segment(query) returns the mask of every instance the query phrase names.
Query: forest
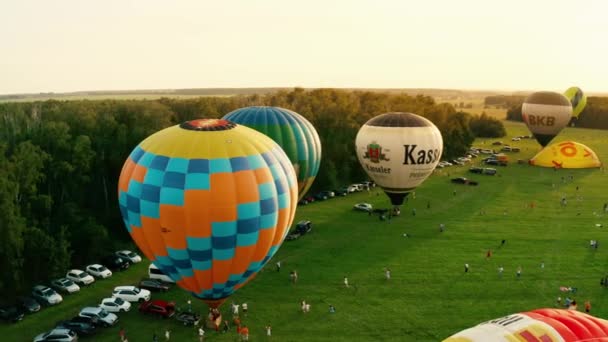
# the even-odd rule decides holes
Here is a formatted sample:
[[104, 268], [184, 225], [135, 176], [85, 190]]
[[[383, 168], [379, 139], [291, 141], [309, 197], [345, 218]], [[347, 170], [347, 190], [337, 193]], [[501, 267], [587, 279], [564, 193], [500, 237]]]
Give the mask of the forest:
[[[280, 106], [300, 113], [316, 127], [322, 142], [322, 164], [312, 191], [331, 189], [366, 178], [354, 154], [354, 140], [360, 126], [374, 116], [390, 111], [405, 111], [422, 115], [436, 124], [442, 133], [444, 144], [443, 159], [450, 159], [465, 154], [476, 136], [503, 136], [505, 132], [501, 122], [488, 116], [474, 116], [457, 110], [450, 104], [438, 103], [430, 96], [328, 89], [307, 90], [296, 88], [262, 95], [258, 94], [227, 97], [203, 97], [187, 99], [72, 101], [49, 100], [42, 102], [1, 103], [0, 109], [0, 269], [7, 270], [0, 275], [0, 290], [12, 295], [27, 291], [32, 284], [63, 275], [69, 267], [81, 267], [122, 246], [133, 247], [121, 220], [117, 202], [117, 182], [123, 163], [133, 148], [147, 136], [161, 129], [191, 119], [205, 117], [218, 118], [238, 108], [256, 105]], [[593, 111], [595, 99], [589, 109]]]

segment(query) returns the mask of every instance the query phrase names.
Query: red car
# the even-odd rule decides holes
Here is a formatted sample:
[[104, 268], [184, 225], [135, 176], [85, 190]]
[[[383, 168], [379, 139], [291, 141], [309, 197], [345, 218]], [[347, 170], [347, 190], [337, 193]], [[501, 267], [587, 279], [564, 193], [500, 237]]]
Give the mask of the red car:
[[175, 302], [169, 302], [162, 300], [152, 300], [141, 303], [139, 307], [139, 311], [145, 314], [150, 314], [157, 315], [163, 318], [168, 318], [172, 317], [175, 313]]

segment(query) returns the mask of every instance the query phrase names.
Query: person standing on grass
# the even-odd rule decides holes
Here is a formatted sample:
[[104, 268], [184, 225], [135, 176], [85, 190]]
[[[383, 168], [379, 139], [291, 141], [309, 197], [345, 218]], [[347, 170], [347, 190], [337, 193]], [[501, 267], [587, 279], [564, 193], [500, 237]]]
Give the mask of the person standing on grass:
[[232, 305], [232, 314], [234, 315], [238, 315], [239, 313], [239, 304], [237, 304], [233, 302]]
[[469, 264], [467, 263], [465, 263], [464, 268], [464, 272], [467, 273], [468, 273], [469, 269]]
[[335, 313], [335, 311], [336, 311], [334, 306], [331, 304], [329, 306], [329, 313]]
[[557, 305], [557, 307], [561, 307], [562, 303], [562, 299], [561, 296], [558, 296], [556, 301]]
[[491, 249], [488, 249], [487, 253], [486, 254], [486, 259], [490, 259], [492, 255]]
[[199, 342], [203, 342], [204, 340], [205, 331], [204, 331], [203, 327], [200, 327], [198, 330], [198, 332]]
[[591, 304], [589, 300], [588, 300], [584, 303], [585, 307], [585, 311], [586, 313], [590, 313], [591, 308]]
[[247, 326], [245, 324], [240, 330], [241, 340], [244, 341], [248, 341], [249, 339], [249, 330]]
[[126, 340], [126, 332], [124, 328], [125, 327], [121, 327], [119, 331], [119, 333], [120, 341], [123, 342]]
[[521, 275], [522, 270], [520, 265], [517, 270], [516, 275], [518, 279], [522, 276]]
[[503, 275], [504, 270], [503, 266], [499, 266], [498, 270], [499, 276], [500, 277], [502, 277], [502, 273]]
[[188, 312], [192, 312], [192, 304], [191, 299], [188, 299], [187, 302], [188, 308]]
[[171, 332], [169, 329], [166, 329], [165, 332], [165, 341], [169, 341], [170, 340], [170, 336]]
[[158, 342], [158, 337], [155, 331], [153, 334], [152, 341], [154, 342]]
[[244, 315], [247, 316], [248, 309], [248, 305], [246, 302], [241, 304]]
[[269, 338], [272, 334], [272, 329], [270, 324], [265, 327], [266, 331], [266, 336], [269, 336]]
[[345, 275], [343, 282], [346, 288], [350, 287], [349, 286], [348, 279]]
[[281, 260], [277, 261], [276, 266], [276, 271], [279, 272], [281, 268], [281, 261], [279, 261]]
[[390, 280], [391, 276], [391, 270], [388, 268], [386, 268], [385, 273], [386, 280]]

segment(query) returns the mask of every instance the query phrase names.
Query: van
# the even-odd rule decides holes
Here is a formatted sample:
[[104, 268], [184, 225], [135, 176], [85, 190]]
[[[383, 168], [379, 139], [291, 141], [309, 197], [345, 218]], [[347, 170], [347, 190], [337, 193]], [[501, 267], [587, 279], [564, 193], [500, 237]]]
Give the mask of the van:
[[171, 283], [175, 283], [175, 281], [170, 278], [170, 277], [166, 275], [152, 263], [149, 266], [148, 270], [149, 278], [152, 279], [156, 279], [165, 282]]

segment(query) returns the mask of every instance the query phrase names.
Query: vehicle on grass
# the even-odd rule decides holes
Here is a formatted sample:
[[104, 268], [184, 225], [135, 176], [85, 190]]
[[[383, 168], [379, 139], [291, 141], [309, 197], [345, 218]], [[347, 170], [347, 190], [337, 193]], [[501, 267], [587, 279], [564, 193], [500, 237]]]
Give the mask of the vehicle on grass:
[[285, 237], [285, 241], [293, 241], [298, 239], [301, 235], [299, 233], [295, 232], [291, 232]]
[[124, 258], [119, 256], [115, 254], [110, 254], [112, 255], [106, 255], [102, 260], [102, 264], [106, 265], [109, 269], [116, 270], [125, 270], [129, 268], [131, 264], [131, 263], [128, 258]]
[[112, 272], [109, 269], [102, 265], [98, 264], [91, 264], [93, 265], [89, 265], [85, 268], [86, 272], [90, 274], [95, 277], [103, 279], [107, 278], [111, 276], [112, 276]]
[[88, 336], [93, 335], [96, 331], [96, 326], [90, 323], [82, 322], [77, 322], [69, 320], [57, 322], [56, 329], [68, 329], [74, 331], [77, 335], [82, 336]]
[[128, 250], [122, 250], [116, 252], [116, 255], [122, 257], [127, 258], [131, 263], [132, 264], [138, 263], [142, 261], [142, 258], [138, 254]]
[[81, 286], [88, 285], [92, 284], [95, 280], [94, 277], [89, 274], [88, 273], [78, 269], [74, 269], [67, 272], [66, 277]]
[[335, 197], [335, 193], [332, 191], [321, 191], [315, 195], [315, 198], [318, 200], [327, 200], [327, 199]]
[[510, 146], [506, 145], [502, 147], [501, 150], [503, 152], [511, 152], [512, 150], [512, 148]]
[[165, 292], [169, 290], [170, 286], [165, 283], [158, 280], [152, 279], [145, 279], [141, 281], [140, 282], [138, 287], [142, 289], [146, 289], [152, 291], [158, 291]]
[[497, 146], [498, 145], [502, 145], [502, 141], [495, 141], [491, 144]]
[[62, 342], [69, 342], [78, 341], [78, 335], [74, 331], [67, 329], [57, 328], [47, 332], [38, 335], [32, 340], [35, 342], [43, 342], [47, 341]]
[[483, 168], [477, 167], [471, 167], [469, 170], [469, 172], [473, 173], [480, 174], [483, 172]]
[[457, 184], [471, 185], [474, 186], [478, 185], [478, 182], [476, 181], [471, 180], [465, 177], [457, 177], [459, 178], [455, 178], [451, 179], [451, 182]]
[[457, 160], [463, 162], [463, 163], [467, 163], [471, 161], [471, 159], [467, 157], [460, 157], [458, 158], [457, 159]]
[[303, 220], [298, 222], [293, 230], [287, 235], [286, 240], [288, 241], [292, 241], [297, 239], [301, 236], [311, 232], [312, 228], [312, 222], [308, 220]]
[[463, 166], [465, 163], [457, 159], [455, 159], [450, 162], [453, 163], [455, 165]]
[[163, 300], [155, 300], [151, 301], [146, 301], [140, 304], [139, 311], [145, 314], [151, 314], [156, 315], [163, 318], [168, 318], [172, 317], [175, 313], [175, 302], [170, 302]]
[[306, 196], [304, 197], [298, 201], [298, 204], [301, 205], [306, 205], [315, 201], [315, 200], [314, 196]]
[[161, 271], [157, 266], [152, 263], [149, 266], [148, 271], [148, 275], [150, 279], [160, 280], [160, 281], [168, 283], [175, 283], [175, 281]]
[[23, 320], [23, 319], [25, 315], [22, 309], [19, 305], [7, 305], [5, 306], [0, 306], [0, 319], [10, 322], [15, 323], [20, 321]]
[[55, 305], [61, 303], [64, 298], [52, 289], [46, 286], [41, 285], [33, 286], [32, 294], [33, 298], [37, 300], [40, 303], [46, 305]]
[[28, 296], [17, 297], [17, 303], [22, 309], [25, 313], [34, 313], [40, 311], [41, 307], [40, 303], [33, 298]]
[[112, 296], [117, 297], [130, 302], [138, 302], [149, 301], [151, 297], [151, 294], [149, 290], [143, 289], [133, 286], [118, 286], [113, 289]]
[[98, 322], [103, 326], [108, 327], [114, 325], [118, 322], [118, 316], [113, 313], [108, 312], [102, 308], [98, 307], [85, 307], [80, 311], [79, 316], [84, 317], [97, 318]]
[[354, 205], [353, 209], [359, 211], [363, 211], [368, 212], [372, 211], [373, 207], [371, 204], [367, 203], [358, 203]]
[[445, 167], [445, 165], [441, 163], [438, 163], [435, 168], [437, 169], [441, 169]]
[[377, 187], [376, 186], [375, 182], [371, 181], [364, 181], [360, 183], [363, 184], [363, 185], [368, 187], [369, 188]]
[[351, 185], [350, 185], [346, 188], [348, 192], [348, 193], [352, 193], [360, 191], [359, 188], [358, 184], [353, 184]]
[[508, 165], [508, 162], [499, 160], [492, 158], [485, 160], [485, 164], [489, 165], [506, 166]]
[[336, 196], [341, 196], [343, 197], [347, 195], [348, 193], [348, 189], [346, 188], [341, 188], [334, 191], [334, 192]]
[[519, 152], [522, 150], [518, 147], [512, 147], [511, 150], [511, 152]]
[[298, 205], [307, 205], [309, 202], [305, 199], [304, 198], [298, 201]]
[[123, 312], [128, 312], [131, 307], [131, 303], [118, 297], [112, 297], [103, 299], [98, 307], [102, 308], [108, 312], [116, 313]]
[[481, 152], [483, 154], [492, 154], [495, 152], [491, 149], [482, 149]]
[[497, 170], [493, 168], [484, 168], [483, 170], [483, 174], [490, 175], [495, 175], [497, 172]]
[[514, 137], [510, 140], [515, 141], [521, 141], [521, 138], [519, 137]]
[[80, 291], [80, 287], [71, 280], [65, 277], [63, 278], [56, 279], [50, 282], [50, 286], [54, 289], [59, 292], [70, 294]]
[[95, 326], [96, 327], [105, 327], [105, 324], [98, 319], [97, 317], [81, 316], [76, 316], [69, 320], [69, 321], [73, 322], [84, 323]]
[[193, 325], [198, 326], [198, 325], [200, 321], [200, 315], [197, 314], [192, 312], [181, 312], [176, 315], [175, 316], [176, 320], [180, 322], [185, 326], [191, 326]]

